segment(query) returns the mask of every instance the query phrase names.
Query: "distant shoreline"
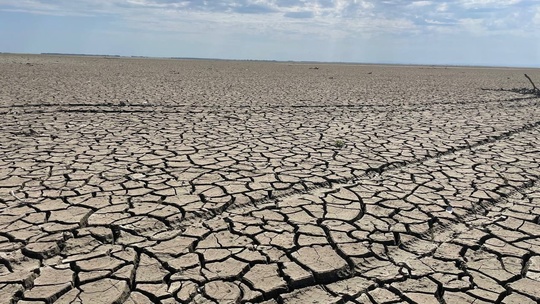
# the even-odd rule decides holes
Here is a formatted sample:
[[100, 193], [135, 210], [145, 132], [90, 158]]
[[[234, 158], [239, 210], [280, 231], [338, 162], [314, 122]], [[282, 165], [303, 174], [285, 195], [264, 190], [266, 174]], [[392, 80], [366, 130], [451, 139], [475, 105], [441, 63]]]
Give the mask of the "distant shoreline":
[[260, 62], [284, 64], [290, 64], [301, 65], [308, 64], [315, 65], [313, 64], [326, 65], [324, 64], [339, 65], [366, 66], [385, 66], [408, 67], [444, 68], [492, 68], [496, 69], [500, 68], [509, 69], [540, 69], [540, 66], [498, 66], [482, 65], [438, 64], [399, 63], [387, 63], [383, 62], [379, 63], [359, 62], [350, 62], [314, 61], [279, 60], [265, 59], [239, 59], [217, 58], [191, 57], [165, 57], [116, 55], [114, 54], [89, 54], [67, 53], [28, 53], [20, 53], [0, 52], [0, 55], [22, 55], [45, 56], [55, 56], [78, 57], [121, 59], [140, 59], [173, 60], [190, 60], [213, 61], [225, 61], [248, 62]]

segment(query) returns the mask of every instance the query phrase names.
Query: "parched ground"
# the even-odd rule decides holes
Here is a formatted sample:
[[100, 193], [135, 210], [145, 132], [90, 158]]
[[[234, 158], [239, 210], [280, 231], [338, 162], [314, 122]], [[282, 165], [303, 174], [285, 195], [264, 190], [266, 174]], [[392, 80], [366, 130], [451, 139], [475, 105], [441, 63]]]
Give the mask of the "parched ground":
[[537, 303], [540, 298], [540, 97], [487, 89], [530, 87], [523, 72], [540, 82], [540, 70], [462, 68], [171, 60], [1, 55], [0, 64], [0, 303], [9, 303], [341, 303]]

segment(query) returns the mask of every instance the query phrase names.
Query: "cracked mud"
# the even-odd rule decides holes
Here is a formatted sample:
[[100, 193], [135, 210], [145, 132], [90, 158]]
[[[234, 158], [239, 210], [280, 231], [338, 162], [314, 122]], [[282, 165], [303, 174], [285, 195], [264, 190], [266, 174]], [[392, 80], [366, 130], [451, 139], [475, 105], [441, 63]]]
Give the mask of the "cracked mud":
[[[481, 88], [524, 87], [523, 70], [495, 69], [326, 65], [247, 62], [122, 59], [2, 55], [0, 81], [0, 296], [0, 303], [446, 303], [537, 303], [540, 299], [540, 99], [536, 96]], [[529, 70], [528, 75], [540, 80], [539, 71]]]

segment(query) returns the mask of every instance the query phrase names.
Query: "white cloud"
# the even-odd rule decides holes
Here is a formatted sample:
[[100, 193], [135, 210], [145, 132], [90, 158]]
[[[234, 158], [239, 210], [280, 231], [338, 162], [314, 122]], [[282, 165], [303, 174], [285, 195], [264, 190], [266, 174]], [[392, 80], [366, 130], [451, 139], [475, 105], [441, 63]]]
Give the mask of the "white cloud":
[[409, 5], [412, 7], [423, 7], [432, 5], [434, 3], [431, 1], [414, 1]]
[[[127, 27], [150, 30], [186, 32], [201, 32], [206, 30], [225, 29], [254, 33], [283, 31], [285, 33], [295, 32], [321, 36], [354, 34], [393, 33], [397, 34], [436, 31], [436, 26], [445, 26], [447, 31], [461, 32], [466, 31], [477, 34], [499, 31], [507, 33], [513, 31], [518, 32], [531, 31], [531, 24], [539, 24], [539, 1], [507, 0], [453, 0], [449, 1], [391, 0], [323, 0], [312, 1], [302, 0], [224, 0], [220, 1], [200, 0], [49, 0], [45, 2], [37, 0], [0, 0], [0, 10], [6, 12], [25, 12], [33, 14], [66, 15], [78, 16], [103, 15], [112, 16]], [[528, 13], [524, 13], [524, 4]]]
[[463, 6], [467, 8], [482, 8], [486, 7], [495, 8], [504, 7], [514, 5], [519, 3], [523, 1], [521, 0], [462, 0], [458, 2]]
[[535, 14], [533, 18], [533, 23], [539, 25], [540, 25], [540, 7], [538, 7], [537, 9], [536, 7], [536, 11]]
[[444, 2], [445, 3], [441, 3], [437, 5], [436, 11], [439, 12], [444, 12], [448, 11], [449, 7], [448, 3]]

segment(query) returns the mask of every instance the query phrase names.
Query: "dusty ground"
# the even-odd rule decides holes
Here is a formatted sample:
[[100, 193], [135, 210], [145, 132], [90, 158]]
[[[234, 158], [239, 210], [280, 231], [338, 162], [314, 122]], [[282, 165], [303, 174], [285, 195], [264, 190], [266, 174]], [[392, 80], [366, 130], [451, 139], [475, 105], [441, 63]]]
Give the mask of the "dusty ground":
[[143, 303], [212, 302], [321, 303], [536, 303], [540, 298], [540, 99], [510, 92], [481, 90], [530, 86], [523, 73], [540, 82], [540, 70], [368, 66], [242, 62], [119, 59], [1, 55], [0, 66], [0, 303]]

